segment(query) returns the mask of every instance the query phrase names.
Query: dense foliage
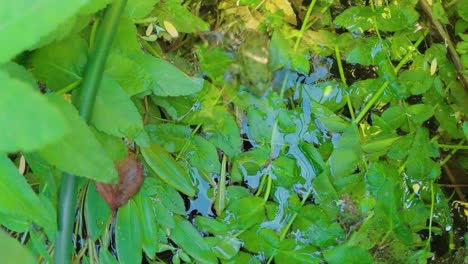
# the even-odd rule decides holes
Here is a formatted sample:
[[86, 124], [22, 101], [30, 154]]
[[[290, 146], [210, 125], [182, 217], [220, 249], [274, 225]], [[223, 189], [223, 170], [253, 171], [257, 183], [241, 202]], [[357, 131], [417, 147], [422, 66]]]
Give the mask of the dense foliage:
[[[0, 6], [0, 192], [0, 255], [21, 263], [52, 262], [56, 241], [59, 194], [63, 172], [79, 175], [76, 215], [72, 241], [74, 261], [82, 263], [166, 263], [414, 263], [424, 263], [445, 253], [449, 257], [464, 244], [455, 241], [449, 200], [451, 193], [444, 193], [438, 182], [442, 167], [452, 160], [466, 169], [467, 109], [468, 29], [468, 1], [418, 1], [244, 0], [236, 1], [128, 0], [109, 53], [88, 125], [75, 108], [96, 42], [105, 8], [113, 0], [31, 0], [27, 1], [1, 1]], [[145, 166], [145, 179], [138, 193], [114, 213], [98, 193], [95, 182], [115, 183], [118, 175], [113, 163], [133, 154], [127, 145], [132, 146]], [[447, 245], [436, 253], [432, 245], [435, 236]]]

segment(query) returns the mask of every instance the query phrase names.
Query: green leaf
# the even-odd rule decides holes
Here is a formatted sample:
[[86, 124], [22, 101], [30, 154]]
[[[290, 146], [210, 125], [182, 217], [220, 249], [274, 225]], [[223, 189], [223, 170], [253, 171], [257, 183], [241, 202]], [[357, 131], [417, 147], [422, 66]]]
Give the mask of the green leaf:
[[228, 53], [219, 48], [210, 46], [202, 46], [197, 50], [197, 54], [199, 59], [200, 66], [203, 73], [210, 77], [214, 84], [222, 84], [224, 80], [224, 76], [227, 71], [229, 66], [233, 61], [233, 60]]
[[430, 75], [429, 71], [415, 70], [408, 70], [399, 74], [398, 79], [399, 83], [406, 89], [410, 90], [412, 95], [416, 95], [421, 94], [427, 91], [433, 87], [434, 83], [434, 78]]
[[59, 25], [77, 13], [81, 7], [85, 5], [89, 1], [77, 0], [64, 1], [56, 0], [31, 0], [26, 2], [8, 1], [2, 1], [0, 4], [0, 42], [3, 43], [0, 53], [0, 63], [5, 62], [21, 52], [31, 48], [49, 33], [53, 31]]
[[201, 236], [198, 231], [194, 228], [192, 224], [180, 216], [175, 216], [176, 228], [173, 229], [171, 233], [170, 238], [178, 245], [188, 254], [194, 258], [201, 263], [218, 263], [217, 259], [214, 255], [210, 247]]
[[69, 132], [57, 142], [46, 146], [38, 151], [41, 157], [62, 170], [76, 175], [107, 183], [116, 182], [118, 177], [112, 161], [107, 155], [102, 147], [96, 139], [82, 118], [78, 114], [75, 108], [60, 97], [55, 95], [48, 96], [49, 102], [59, 109], [66, 118], [67, 123], [70, 128]]
[[147, 16], [151, 11], [152, 10], [154, 5], [160, 1], [158, 0], [129, 0], [126, 5], [126, 11], [129, 16], [133, 19], [143, 18]]
[[408, 111], [410, 116], [410, 118], [415, 124], [420, 125], [434, 115], [434, 106], [429, 105], [425, 104], [416, 104], [408, 107]]
[[342, 108], [346, 104], [345, 97], [345, 88], [342, 82], [332, 81], [328, 81], [324, 82], [321, 82], [310, 87], [310, 89], [304, 89], [305, 92], [314, 100], [319, 103], [323, 106], [334, 112]]
[[30, 60], [31, 70], [35, 77], [46, 85], [46, 87], [55, 91], [62, 89], [74, 82], [81, 79], [87, 62], [88, 48], [86, 41], [80, 35], [72, 35], [62, 41], [53, 43], [36, 51]]
[[225, 219], [227, 217], [232, 218], [229, 221], [232, 229], [239, 229], [244, 230], [256, 224], [261, 222], [265, 217], [263, 212], [265, 203], [265, 201], [258, 197], [250, 196], [235, 200], [232, 200], [228, 207], [223, 213]]
[[363, 65], [378, 65], [387, 60], [388, 54], [390, 49], [386, 40], [381, 39], [377, 37], [370, 37], [360, 40], [359, 44], [347, 54], [346, 59], [347, 62], [352, 64], [357, 63]]
[[148, 147], [140, 148], [144, 158], [151, 168], [158, 176], [160, 178], [174, 188], [187, 195], [191, 197], [195, 196], [196, 191], [192, 183], [188, 174], [163, 148], [156, 144], [152, 144]]
[[100, 88], [97, 94], [91, 120], [97, 129], [112, 135], [123, 138], [135, 139], [139, 145], [144, 145], [144, 142], [148, 141], [146, 133], [143, 125], [143, 121], [138, 111], [133, 103], [117, 82], [109, 78], [103, 78]]
[[122, 88], [126, 92], [128, 96], [133, 96], [137, 94], [143, 93], [149, 89], [151, 84], [150, 80], [150, 76], [143, 67], [139, 64], [133, 59], [126, 56], [122, 54], [116, 53], [111, 53], [107, 61], [105, 72], [105, 74], [112, 77], [116, 81], [117, 81]]
[[358, 167], [361, 162], [361, 155], [362, 153], [358, 131], [355, 126], [350, 126], [342, 135], [337, 144], [328, 161], [330, 168], [331, 175], [336, 178], [344, 177], [353, 174], [354, 170]]
[[141, 213], [141, 217], [139, 220], [141, 225], [142, 241], [142, 245], [143, 249], [147, 256], [151, 257], [155, 256], [157, 248], [158, 241], [157, 239], [158, 227], [156, 223], [156, 219], [154, 209], [152, 202], [150, 197], [144, 197], [141, 193], [133, 198], [135, 200], [136, 204], [139, 208]]
[[322, 261], [318, 254], [313, 253], [318, 251], [315, 248], [308, 245], [302, 245], [293, 239], [286, 239], [280, 242], [280, 249], [274, 259], [276, 263], [296, 263], [313, 264], [317, 264], [322, 263]]
[[90, 127], [91, 130], [96, 138], [102, 146], [106, 152], [110, 159], [114, 160], [112, 161], [123, 160], [126, 156], [127, 158], [128, 149], [127, 145], [125, 143], [121, 138], [109, 135], [105, 133], [101, 132], [97, 130], [93, 127]]
[[341, 12], [335, 19], [335, 24], [338, 26], [344, 27], [349, 31], [362, 33], [366, 31], [372, 27], [373, 23], [371, 18], [374, 16], [371, 6], [355, 6], [348, 8], [343, 12]]
[[221, 236], [217, 237], [209, 237], [205, 238], [205, 239], [209, 245], [213, 248], [214, 253], [218, 258], [226, 260], [232, 259], [239, 251], [242, 244], [242, 241], [241, 241], [237, 238], [230, 236]]
[[187, 158], [191, 165], [202, 171], [210, 173], [220, 173], [221, 167], [217, 151], [213, 144], [208, 141], [200, 136], [196, 135], [190, 141], [189, 146], [185, 152]]
[[158, 4], [154, 11], [154, 15], [158, 17], [159, 21], [168, 21], [173, 24], [177, 31], [186, 33], [201, 32], [209, 29], [209, 25], [200, 18], [194, 15], [183, 6], [181, 4], [179, 1], [165, 1]]
[[229, 227], [224, 223], [215, 219], [210, 218], [205, 216], [196, 216], [194, 220], [195, 225], [202, 231], [216, 235], [224, 234], [229, 231]]
[[134, 58], [147, 72], [150, 76], [151, 80], [151, 84], [150, 88], [156, 96], [180, 96], [193, 94], [199, 91], [203, 88], [203, 79], [197, 78], [191, 78], [173, 65], [161, 59], [150, 56], [150, 55], [143, 54]]
[[[11, 78], [4, 73], [0, 71], [0, 78], [2, 87], [0, 90], [0, 114], [0, 135], [2, 139], [0, 142], [0, 152], [15, 152], [19, 150], [28, 151], [33, 151], [52, 143], [57, 142], [67, 132], [69, 128], [64, 117], [53, 104], [47, 101], [47, 98], [42, 95], [30, 85], [24, 82]], [[9, 66], [16, 67], [11, 64]]]
[[146, 126], [146, 130], [148, 133], [152, 142], [157, 144], [163, 146], [167, 151], [172, 153], [181, 151], [188, 142], [192, 132], [188, 126], [184, 125], [180, 125], [168, 123], [161, 124], [155, 125], [150, 125]]
[[132, 19], [126, 15], [122, 15], [119, 20], [119, 24], [117, 28], [117, 32], [115, 33], [113, 42], [112, 43], [112, 53], [114, 54], [119, 53], [127, 55], [132, 55], [138, 56], [142, 54], [142, 51], [138, 42], [137, 35], [137, 30]]
[[379, 30], [390, 32], [394, 32], [414, 28], [417, 21], [419, 17], [419, 13], [414, 9], [414, 5], [409, 7], [410, 4], [404, 7], [401, 3], [400, 6], [396, 5], [390, 5], [383, 7], [378, 8], [376, 14], [375, 22]]
[[99, 250], [99, 257], [100, 263], [113, 264], [119, 264], [119, 263], [111, 253], [106, 249], [103, 249], [103, 248]]
[[372, 257], [367, 250], [357, 246], [352, 246], [340, 245], [342, 246], [335, 247], [331, 249], [324, 252], [323, 254], [326, 261], [330, 264], [352, 263], [361, 264], [370, 264], [374, 263]]
[[91, 238], [95, 241], [102, 235], [104, 231], [107, 226], [109, 218], [111, 215], [111, 211], [109, 207], [102, 197], [99, 194], [96, 189], [96, 186], [94, 182], [90, 182], [86, 194], [86, 198], [85, 202], [84, 209], [86, 224], [86, 229]]
[[9, 236], [7, 233], [0, 229], [0, 254], [2, 257], [2, 262], [7, 263], [19, 263], [30, 264], [37, 263], [36, 259], [30, 251], [22, 245], [19, 241], [14, 238]]
[[213, 125], [206, 125], [204, 128], [208, 135], [208, 140], [212, 143], [217, 147], [224, 151], [227, 156], [232, 157], [240, 153], [241, 149], [242, 141], [240, 135], [240, 131], [234, 118], [231, 114], [226, 111], [215, 111], [213, 117], [215, 121]]
[[402, 107], [398, 106], [392, 106], [383, 112], [381, 116], [382, 120], [384, 120], [389, 126], [389, 130], [394, 130], [398, 128], [403, 124], [406, 119], [405, 112]]
[[130, 200], [126, 205], [120, 208], [117, 213], [116, 220], [115, 238], [116, 242], [116, 249], [118, 257], [120, 263], [126, 264], [141, 263], [142, 259], [142, 249], [141, 232], [139, 218], [140, 213], [138, 208], [133, 200]]
[[26, 218], [30, 221], [36, 222], [36, 223], [50, 231], [55, 230], [55, 215], [48, 210], [46, 208], [37, 195], [33, 191], [24, 177], [18, 173], [18, 170], [3, 153], [0, 157], [0, 194], [0, 212], [12, 216], [17, 216], [21, 218]]

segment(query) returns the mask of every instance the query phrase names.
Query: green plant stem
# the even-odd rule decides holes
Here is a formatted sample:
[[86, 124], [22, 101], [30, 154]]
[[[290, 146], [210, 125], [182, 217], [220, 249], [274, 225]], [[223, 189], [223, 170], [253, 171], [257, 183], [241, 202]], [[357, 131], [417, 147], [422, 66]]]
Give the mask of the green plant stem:
[[226, 188], [226, 173], [227, 167], [226, 169], [227, 163], [227, 157], [224, 153], [222, 160], [221, 168], [220, 177], [216, 194], [215, 210], [218, 215], [221, 215], [225, 208], [225, 204], [226, 196], [225, 198]]
[[[345, 74], [344, 76], [344, 70], [342, 65], [340, 52], [338, 46], [335, 46], [335, 54], [339, 71], [342, 82], [345, 86], [347, 86]], [[355, 118], [354, 110], [348, 93], [346, 94], [347, 106], [349, 111], [352, 119], [353, 122]]]
[[[462, 149], [460, 148], [454, 147], [450, 153], [450, 154], [445, 157], [440, 163], [441, 166], [445, 165], [453, 156], [459, 149]], [[465, 141], [463, 138], [457, 145], [458, 146], [462, 147]]]
[[440, 144], [436, 144], [436, 146], [440, 148], [451, 149], [455, 149], [460, 150], [458, 149], [468, 150], [468, 145], [456, 145]]
[[[90, 55], [90, 59], [87, 66], [82, 83], [79, 96], [76, 103], [79, 113], [87, 123], [91, 118], [96, 95], [101, 81], [108, 54], [122, 13], [126, 4], [127, 0], [115, 0], [107, 9], [103, 20], [96, 37], [96, 43]], [[75, 218], [77, 183], [79, 178], [66, 172], [63, 176], [61, 185], [58, 209], [58, 229], [55, 246], [54, 262], [62, 264], [71, 263], [72, 257], [72, 231]]]
[[62, 95], [73, 90], [79, 86], [82, 82], [82, 80], [78, 80], [74, 82], [61, 89], [57, 91], [56, 92], [57, 95]]
[[299, 35], [296, 40], [294, 47], [294, 52], [296, 52], [302, 37], [306, 28], [308, 22], [310, 18], [311, 13], [314, 7], [317, 0], [313, 0], [310, 4], [307, 11], [306, 15], [304, 19], [300, 30]]
[[366, 104], [364, 108], [359, 114], [353, 122], [354, 124], [358, 124], [360, 122], [370, 109], [377, 101], [388, 85], [389, 83], [387, 80], [378, 90], [372, 97], [368, 103]]
[[429, 222], [429, 226], [427, 243], [427, 247], [430, 251], [430, 243], [432, 236], [432, 226], [434, 210], [435, 198], [434, 191], [433, 182], [431, 182], [431, 204]]

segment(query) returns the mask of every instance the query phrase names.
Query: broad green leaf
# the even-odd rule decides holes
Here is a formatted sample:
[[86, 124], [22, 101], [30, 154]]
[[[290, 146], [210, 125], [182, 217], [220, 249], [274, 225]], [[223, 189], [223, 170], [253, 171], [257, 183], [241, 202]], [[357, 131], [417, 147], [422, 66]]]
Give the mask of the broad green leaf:
[[184, 170], [174, 159], [174, 158], [161, 147], [155, 144], [151, 144], [149, 147], [141, 148], [141, 151], [146, 161], [154, 172], [158, 175], [157, 176], [174, 188], [187, 195], [192, 197], [195, 196], [196, 192], [188, 174]]
[[19, 263], [30, 264], [37, 263], [36, 259], [30, 251], [22, 245], [19, 241], [14, 238], [9, 236], [7, 233], [0, 229], [0, 254], [2, 257], [2, 262], [7, 263]]
[[163, 227], [168, 228], [172, 228], [171, 229], [175, 227], [174, 214], [167, 209], [164, 205], [157, 203], [153, 203], [155, 214], [157, 220], [157, 224], [162, 226]]
[[112, 43], [112, 54], [120, 53], [126, 55], [124, 56], [133, 55], [137, 56], [143, 53], [138, 42], [137, 35], [137, 30], [131, 18], [127, 15], [122, 15], [119, 20], [119, 24]]
[[68, 133], [58, 141], [52, 144], [47, 145], [38, 151], [41, 157], [62, 170], [76, 175], [107, 183], [113, 182], [117, 182], [117, 174], [112, 161], [107, 155], [102, 147], [96, 139], [82, 118], [78, 114], [75, 108], [60, 97], [55, 95], [50, 95], [48, 98], [50, 103], [59, 109], [65, 117], [70, 129]]
[[266, 147], [256, 148], [255, 149], [243, 152], [240, 154], [235, 156], [232, 161], [231, 180], [235, 182], [239, 182], [245, 180], [247, 176], [256, 176], [260, 171], [268, 160], [270, 153], [270, 149]]
[[0, 212], [1, 212], [10, 216], [17, 216], [20, 218], [26, 218], [30, 221], [35, 222], [41, 226], [49, 230], [55, 230], [55, 221], [54, 214], [49, 212], [31, 188], [25, 178], [19, 174], [18, 170], [3, 153], [0, 157], [0, 194]]
[[416, 104], [408, 107], [408, 112], [412, 121], [418, 125], [420, 125], [434, 115], [434, 106], [423, 104]]
[[136, 205], [140, 208], [141, 216], [139, 220], [141, 226], [142, 240], [142, 246], [144, 251], [149, 257], [155, 256], [158, 242], [157, 239], [158, 227], [156, 223], [156, 219], [154, 210], [151, 199], [150, 197], [145, 197], [142, 195], [138, 195], [132, 199], [135, 199]]
[[30, 71], [26, 70], [23, 66], [11, 61], [3, 64], [0, 64], [0, 72], [3, 72], [10, 76], [12, 79], [16, 79], [17, 81], [21, 81], [23, 82], [29, 86], [36, 88], [37, 86], [36, 80]]
[[109, 218], [111, 215], [111, 211], [109, 207], [102, 197], [99, 194], [96, 189], [96, 186], [94, 182], [90, 182], [87, 189], [85, 202], [84, 209], [86, 224], [86, 229], [91, 238], [95, 241], [100, 237], [107, 226]]
[[195, 225], [201, 230], [201, 231], [210, 233], [215, 235], [224, 234], [229, 231], [229, 227], [224, 223], [215, 219], [204, 216], [196, 216], [194, 220]]
[[353, 174], [354, 170], [358, 168], [358, 167], [361, 162], [361, 155], [362, 153], [358, 131], [355, 126], [350, 126], [342, 135], [337, 144], [328, 161], [330, 168], [331, 175], [336, 178], [344, 177]]
[[414, 9], [414, 5], [409, 7], [410, 4], [405, 6], [390, 5], [377, 9], [376, 15], [375, 22], [379, 30], [390, 32], [394, 32], [414, 28], [417, 21], [419, 17], [419, 13]]
[[261, 222], [265, 217], [264, 212], [263, 214], [265, 202], [262, 198], [251, 196], [235, 200], [232, 200], [228, 207], [223, 213], [225, 219], [230, 218], [229, 220], [231, 228], [244, 230], [256, 224]]
[[321, 82], [317, 84], [311, 86], [310, 89], [304, 89], [305, 92], [314, 100], [319, 103], [323, 106], [334, 112], [342, 108], [346, 104], [345, 97], [345, 88], [342, 82], [332, 81], [328, 81], [326, 82]]
[[85, 0], [72, 0], [68, 1], [54, 0], [23, 0], [19, 1], [1, 1], [0, 6], [0, 42], [3, 43], [0, 52], [0, 63], [8, 61], [13, 57], [23, 51], [33, 47], [37, 43], [45, 36], [52, 31], [59, 25], [77, 13], [83, 6], [89, 2]]
[[126, 93], [125, 93], [117, 82], [110, 78], [103, 78], [100, 88], [97, 94], [92, 116], [91, 121], [95, 126], [99, 130], [118, 137], [132, 139], [136, 140], [139, 145], [143, 145], [148, 141], [146, 133], [143, 125], [143, 121], [135, 106]]
[[286, 239], [280, 242], [280, 249], [274, 258], [276, 263], [291, 263], [318, 264], [323, 262], [319, 256], [318, 252], [315, 248], [308, 245], [302, 245], [293, 239]]
[[362, 33], [369, 29], [373, 26], [373, 22], [372, 18], [374, 14], [370, 6], [355, 6], [348, 8], [343, 12], [341, 12], [335, 19], [335, 24], [338, 26], [344, 27], [350, 31], [355, 32]]
[[374, 263], [373, 259], [369, 252], [362, 248], [357, 246], [353, 246], [341, 245], [342, 246], [335, 247], [322, 253], [329, 264], [334, 264], [351, 263], [370, 264]]
[[188, 142], [192, 132], [188, 126], [168, 123], [164, 123], [162, 124], [154, 125], [150, 125], [146, 126], [146, 130], [148, 133], [152, 142], [157, 144], [163, 146], [167, 151], [172, 153], [181, 151], [189, 142]]
[[318, 206], [314, 205], [307, 205], [302, 207], [296, 219], [293, 224], [293, 229], [298, 229], [303, 232], [304, 238], [309, 241], [310, 245], [319, 247], [326, 248], [334, 244], [345, 237], [345, 233], [338, 223], [333, 222], [331, 218], [327, 215], [323, 209]]
[[410, 91], [411, 91], [411, 94], [416, 95], [421, 94], [432, 88], [434, 84], [434, 78], [430, 75], [429, 71], [415, 70], [407, 70], [399, 74], [398, 79], [399, 83], [404, 87]]
[[52, 143], [56, 142], [67, 133], [70, 128], [67, 124], [66, 120], [57, 107], [47, 101], [46, 97], [42, 95], [30, 85], [24, 82], [11, 78], [4, 73], [0, 71], [0, 78], [2, 86], [0, 90], [0, 135], [2, 139], [0, 142], [0, 152], [15, 152], [19, 150], [28, 151], [33, 151]]
[[214, 253], [218, 258], [226, 260], [232, 259], [239, 251], [242, 244], [242, 241], [241, 241], [237, 238], [230, 236], [221, 236], [217, 237], [209, 237], [205, 238], [205, 240], [209, 245], [213, 249]]
[[282, 186], [286, 188], [292, 188], [296, 184], [301, 181], [303, 181], [300, 176], [301, 176], [300, 171], [296, 164], [296, 159], [287, 156], [281, 155], [278, 158], [274, 159], [271, 166], [271, 170], [273, 178], [273, 181], [276, 186]]
[[30, 219], [29, 221], [27, 217], [20, 217], [16, 215], [7, 214], [0, 211], [0, 225], [12, 231], [20, 233], [27, 232], [30, 227], [31, 227], [31, 224]]
[[347, 62], [352, 64], [357, 63], [363, 65], [378, 65], [387, 60], [388, 54], [390, 49], [388, 45], [388, 41], [381, 39], [377, 37], [371, 37], [360, 40], [359, 44], [347, 54], [346, 59]]
[[396, 141], [400, 139], [402, 137], [389, 137], [391, 138], [379, 139], [373, 139], [368, 141], [370, 142], [362, 144], [362, 150], [367, 153], [386, 152], [395, 142]]
[[384, 111], [381, 116], [382, 119], [389, 125], [389, 129], [394, 130], [398, 128], [403, 124], [406, 119], [405, 112], [402, 107], [398, 106], [392, 106]]
[[129, 0], [126, 5], [126, 11], [129, 16], [133, 19], [143, 18], [149, 14], [153, 8], [154, 5], [160, 1], [158, 0]]
[[143, 53], [142, 55], [135, 57], [136, 62], [144, 68], [150, 76], [151, 80], [151, 84], [150, 88], [156, 96], [180, 96], [193, 94], [199, 91], [203, 88], [203, 79], [190, 77], [177, 68], [173, 65], [166, 61]]
[[165, 1], [158, 4], [154, 11], [154, 15], [158, 17], [159, 21], [169, 21], [175, 27], [178, 32], [190, 33], [195, 32], [201, 32], [209, 29], [209, 25], [200, 18], [194, 15], [188, 10], [178, 1]]
[[309, 106], [312, 112], [317, 120], [318, 121], [322, 124], [324, 128], [332, 132], [342, 132], [346, 130], [349, 126], [349, 123], [346, 121], [341, 117], [337, 115], [329, 109], [325, 107], [314, 101], [312, 101], [310, 106]]
[[90, 127], [91, 130], [96, 138], [102, 146], [111, 160], [115, 161], [119, 160], [123, 160], [127, 156], [128, 150], [128, 148], [122, 138], [109, 135], [105, 133], [101, 132], [97, 130], [93, 127]]
[[198, 48], [197, 53], [202, 72], [211, 78], [214, 84], [222, 85], [224, 80], [224, 76], [227, 71], [233, 60], [228, 53], [219, 48], [214, 48], [210, 46], [203, 46]]
[[117, 213], [116, 220], [115, 236], [116, 244], [116, 249], [118, 257], [120, 263], [126, 264], [141, 263], [142, 259], [142, 248], [141, 231], [139, 217], [140, 213], [138, 208], [133, 200], [130, 200], [126, 205], [120, 208]]
[[113, 264], [119, 264], [119, 263], [111, 253], [107, 250], [103, 248], [102, 247], [99, 251], [99, 257], [100, 263]]
[[40, 81], [44, 83], [46, 87], [55, 91], [62, 89], [76, 81], [81, 80], [87, 61], [88, 47], [86, 42], [80, 35], [72, 35], [62, 41], [53, 43], [52, 43], [36, 51], [30, 60], [33, 75]]
[[205, 131], [209, 134], [207, 139], [217, 147], [224, 151], [224, 153], [230, 157], [232, 157], [240, 153], [242, 143], [240, 135], [240, 131], [234, 118], [230, 113], [223, 111], [216, 111], [214, 114], [214, 124], [205, 126]]
[[185, 151], [187, 158], [191, 165], [192, 165], [201, 171], [212, 173], [220, 173], [221, 167], [217, 151], [213, 144], [200, 136], [196, 135], [188, 143], [189, 145]]
[[198, 232], [192, 224], [180, 216], [175, 216], [176, 228], [173, 229], [171, 233], [170, 238], [178, 245], [188, 254], [194, 258], [201, 263], [218, 263], [217, 259], [214, 255], [211, 248], [205, 241]]
[[92, 0], [94, 1], [90, 1], [81, 8], [79, 13], [82, 14], [92, 14], [99, 10], [100, 10], [106, 7], [112, 0]]
[[115, 53], [111, 53], [107, 61], [105, 72], [105, 74], [111, 77], [116, 81], [117, 81], [122, 88], [126, 92], [128, 96], [133, 96], [144, 92], [148, 90], [151, 84], [150, 80], [150, 76], [146, 70], [133, 59], [123, 54]]

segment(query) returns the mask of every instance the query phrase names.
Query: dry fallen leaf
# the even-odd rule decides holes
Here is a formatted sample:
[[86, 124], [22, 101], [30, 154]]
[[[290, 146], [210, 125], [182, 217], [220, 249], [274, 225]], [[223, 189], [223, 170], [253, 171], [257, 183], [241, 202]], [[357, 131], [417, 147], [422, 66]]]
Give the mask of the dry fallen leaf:
[[128, 155], [124, 160], [118, 161], [114, 164], [119, 176], [119, 184], [109, 184], [100, 182], [96, 182], [97, 191], [106, 202], [110, 208], [114, 210], [124, 205], [137, 193], [143, 182], [144, 178], [144, 168], [143, 163], [138, 160], [136, 154], [130, 151]]

